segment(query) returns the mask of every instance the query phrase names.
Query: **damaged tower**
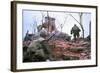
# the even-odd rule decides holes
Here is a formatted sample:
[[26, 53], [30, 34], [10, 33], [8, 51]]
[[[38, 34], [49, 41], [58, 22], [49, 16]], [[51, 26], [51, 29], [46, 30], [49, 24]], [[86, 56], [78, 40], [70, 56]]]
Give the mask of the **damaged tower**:
[[45, 18], [45, 22], [42, 24], [45, 29], [50, 33], [55, 30], [56, 30], [55, 22], [55, 18], [53, 18], [48, 16], [46, 17]]

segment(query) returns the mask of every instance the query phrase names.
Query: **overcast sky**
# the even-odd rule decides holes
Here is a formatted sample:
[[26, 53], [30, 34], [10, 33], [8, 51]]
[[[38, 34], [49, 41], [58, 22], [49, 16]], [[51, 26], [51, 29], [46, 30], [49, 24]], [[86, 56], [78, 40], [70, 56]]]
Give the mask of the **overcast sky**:
[[[70, 35], [71, 35], [70, 32], [71, 29], [74, 25], [75, 23], [81, 30], [80, 24], [77, 22], [80, 22], [79, 13], [73, 12], [50, 12], [49, 10], [48, 14], [49, 12], [49, 16], [55, 18], [55, 20], [56, 28], [60, 31], [61, 31], [60, 24], [63, 24], [63, 27], [62, 32], [64, 32]], [[42, 17], [45, 17], [43, 19], [47, 16], [47, 12], [45, 11], [37, 11], [27, 10], [23, 10], [23, 17], [22, 15], [23, 23], [23, 37], [24, 37], [28, 29], [29, 31], [29, 33], [35, 33], [33, 32], [38, 30], [36, 28], [37, 26], [42, 24]], [[84, 33], [86, 34], [84, 34], [86, 38], [89, 34], [89, 26], [91, 19], [91, 14], [89, 13], [83, 13], [82, 18], [82, 22], [85, 32]], [[82, 36], [82, 30], [80, 33], [80, 36]], [[77, 20], [78, 21], [75, 20], [76, 18]]]

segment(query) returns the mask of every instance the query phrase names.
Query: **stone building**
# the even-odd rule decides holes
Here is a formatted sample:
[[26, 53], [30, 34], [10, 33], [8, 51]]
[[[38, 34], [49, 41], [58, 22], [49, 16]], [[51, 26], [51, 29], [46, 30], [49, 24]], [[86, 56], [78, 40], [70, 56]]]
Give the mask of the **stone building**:
[[43, 24], [42, 23], [43, 27], [44, 28], [50, 33], [55, 30], [56, 30], [55, 20], [56, 19], [48, 16], [44, 18], [46, 19], [45, 20]]

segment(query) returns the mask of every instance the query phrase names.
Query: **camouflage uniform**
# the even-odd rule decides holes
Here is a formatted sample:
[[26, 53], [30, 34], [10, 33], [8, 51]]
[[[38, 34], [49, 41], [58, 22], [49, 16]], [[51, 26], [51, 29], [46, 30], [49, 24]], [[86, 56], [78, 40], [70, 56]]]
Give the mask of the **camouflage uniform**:
[[30, 54], [30, 59], [32, 59], [32, 61], [47, 61], [45, 60], [50, 59], [51, 55], [51, 50], [49, 46], [48, 41], [46, 41], [47, 33], [45, 30], [41, 30], [40, 33], [40, 37], [37, 39], [32, 41], [28, 47], [28, 51]]
[[77, 39], [75, 38], [79, 38], [80, 35], [79, 34], [80, 30], [78, 26], [74, 25], [71, 30], [71, 35], [72, 33], [75, 40]]

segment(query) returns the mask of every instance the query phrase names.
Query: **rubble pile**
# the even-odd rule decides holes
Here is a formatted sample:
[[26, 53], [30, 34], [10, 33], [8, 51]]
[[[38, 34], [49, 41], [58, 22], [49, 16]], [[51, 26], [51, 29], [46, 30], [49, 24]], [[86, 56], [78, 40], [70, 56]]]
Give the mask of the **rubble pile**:
[[[73, 40], [67, 40], [68, 38], [66, 40], [66, 37], [62, 37], [63, 35], [59, 37], [59, 35], [56, 35], [52, 37], [47, 41], [46, 39], [44, 44], [43, 45], [43, 40], [39, 40], [39, 38], [35, 40], [31, 41], [32, 40], [25, 40], [23, 43], [23, 62], [31, 62], [46, 61], [48, 58], [50, 61], [54, 61], [67, 60], [82, 60], [91, 59], [91, 41], [85, 38], [84, 39], [82, 38], [77, 38], [76, 40], [72, 39]], [[44, 48], [47, 48], [50, 53], [51, 51], [50, 56], [51, 57], [46, 58], [46, 53], [45, 55], [46, 51], [45, 53]], [[32, 51], [29, 52], [29, 50], [31, 50], [32, 48]], [[35, 54], [39, 53], [38, 54], [38, 55]], [[42, 43], [39, 42], [41, 41]], [[70, 37], [69, 35], [68, 37]], [[37, 44], [36, 42], [37, 40]], [[31, 48], [30, 46], [31, 44]]]
[[66, 60], [81, 60], [90, 59], [91, 58], [90, 55], [91, 50], [90, 47], [90, 41], [86, 41], [83, 39], [78, 39], [75, 41], [67, 41], [67, 42], [63, 40], [53, 40], [49, 42], [49, 45], [53, 46], [52, 50], [53, 54], [54, 57], [58, 60], [63, 60], [61, 59]]

